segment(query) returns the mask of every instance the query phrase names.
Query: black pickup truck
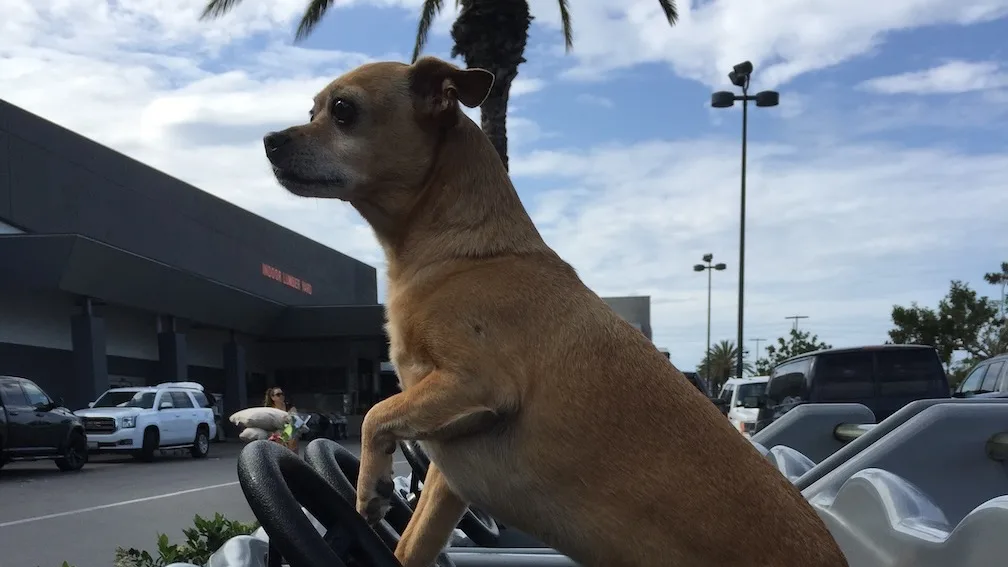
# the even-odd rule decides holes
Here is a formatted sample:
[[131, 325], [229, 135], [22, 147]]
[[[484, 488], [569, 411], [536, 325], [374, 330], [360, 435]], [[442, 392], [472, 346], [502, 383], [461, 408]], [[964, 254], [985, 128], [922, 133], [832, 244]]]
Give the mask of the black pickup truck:
[[18, 377], [0, 376], [0, 467], [13, 460], [53, 460], [61, 471], [76, 471], [82, 469], [88, 459], [87, 439], [82, 421], [69, 410], [55, 401], [36, 384], [30, 380]]

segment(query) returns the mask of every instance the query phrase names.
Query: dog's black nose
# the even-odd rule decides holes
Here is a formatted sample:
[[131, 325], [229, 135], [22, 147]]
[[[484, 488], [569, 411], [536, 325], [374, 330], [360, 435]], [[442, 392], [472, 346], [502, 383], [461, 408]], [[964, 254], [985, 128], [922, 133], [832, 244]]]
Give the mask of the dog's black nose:
[[270, 132], [264, 136], [264, 144], [267, 154], [272, 154], [280, 149], [291, 141], [290, 135], [284, 132]]

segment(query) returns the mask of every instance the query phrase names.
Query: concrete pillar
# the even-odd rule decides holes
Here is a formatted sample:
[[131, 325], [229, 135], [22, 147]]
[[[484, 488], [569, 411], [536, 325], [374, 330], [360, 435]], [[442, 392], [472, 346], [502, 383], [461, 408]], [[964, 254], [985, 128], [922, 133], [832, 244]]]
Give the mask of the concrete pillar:
[[223, 416], [228, 437], [232, 437], [238, 434], [236, 427], [227, 420], [234, 413], [248, 407], [248, 402], [246, 362], [246, 356], [244, 347], [236, 342], [233, 338], [223, 346], [224, 386], [224, 399]]
[[64, 401], [68, 407], [74, 410], [86, 408], [88, 404], [108, 389], [109, 381], [107, 363], [105, 322], [91, 312], [90, 300], [86, 300], [85, 313], [71, 316], [71, 334], [73, 353], [73, 369], [72, 384]]
[[184, 333], [177, 332], [174, 317], [167, 317], [167, 324], [164, 324], [161, 318], [158, 319], [158, 347], [160, 364], [158, 382], [165, 382], [188, 381], [188, 366], [186, 337]]

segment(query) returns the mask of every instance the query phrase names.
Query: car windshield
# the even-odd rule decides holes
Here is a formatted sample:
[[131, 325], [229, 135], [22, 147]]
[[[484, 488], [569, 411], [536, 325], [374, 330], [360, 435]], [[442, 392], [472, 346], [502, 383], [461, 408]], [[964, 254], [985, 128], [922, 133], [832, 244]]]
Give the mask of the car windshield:
[[761, 395], [764, 393], [766, 386], [766, 382], [759, 382], [753, 383], [740, 384], [738, 387], [738, 392], [736, 398], [737, 402], [740, 404], [744, 402], [745, 398], [750, 397], [756, 397]]
[[121, 391], [111, 391], [107, 392], [96, 401], [93, 407], [98, 408], [125, 407], [131, 407], [147, 409], [152, 409], [155, 397], [155, 392], [149, 392], [130, 390], [125, 390]]

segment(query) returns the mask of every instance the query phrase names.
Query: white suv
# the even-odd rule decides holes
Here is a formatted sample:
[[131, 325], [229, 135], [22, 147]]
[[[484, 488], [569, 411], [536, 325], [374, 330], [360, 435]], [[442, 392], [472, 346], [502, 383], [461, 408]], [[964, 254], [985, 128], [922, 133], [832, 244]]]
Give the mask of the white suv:
[[209, 452], [210, 440], [217, 435], [213, 410], [198, 403], [194, 394], [203, 390], [200, 384], [189, 382], [173, 382], [150, 387], [126, 387], [109, 389], [87, 408], [73, 412], [83, 419], [90, 452], [106, 453], [124, 452], [149, 461], [158, 449], [189, 448], [194, 458], [205, 458]]

